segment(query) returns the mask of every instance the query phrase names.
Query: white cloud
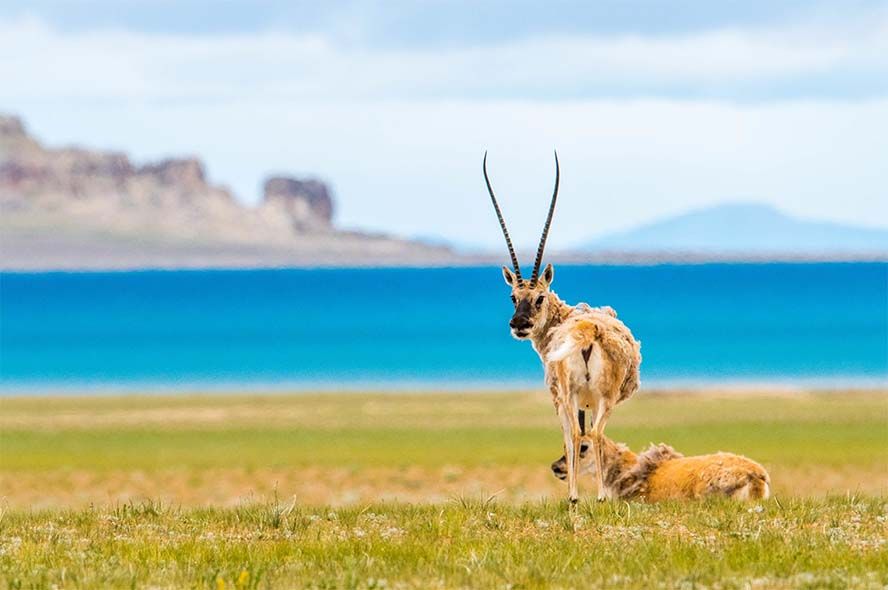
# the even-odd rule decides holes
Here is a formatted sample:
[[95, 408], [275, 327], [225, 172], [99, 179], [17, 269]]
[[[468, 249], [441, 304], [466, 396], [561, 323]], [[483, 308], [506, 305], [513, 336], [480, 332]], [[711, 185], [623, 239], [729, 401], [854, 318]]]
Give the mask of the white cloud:
[[[269, 33], [191, 36], [110, 31], [59, 33], [33, 18], [0, 24], [0, 53], [11, 58], [0, 61], [1, 79], [19, 82], [5, 91], [12, 99], [41, 100], [48, 94], [75, 99], [137, 100], [236, 98], [336, 99], [403, 98], [528, 97], [544, 98], [608, 96], [630, 94], [653, 96], [718, 92], [721, 85], [731, 93], [756, 97], [784, 91], [785, 80], [816, 80], [809, 92], [829, 96], [833, 90], [823, 76], [858, 76], [851, 84], [877, 84], [872, 77], [888, 76], [888, 18], [879, 13], [866, 28], [836, 26], [829, 30], [819, 26], [782, 29], [730, 29], [668, 37], [551, 37], [514, 40], [499, 45], [428, 50], [371, 50], [337, 45], [327, 36]], [[888, 92], [885, 83], [876, 87]]]
[[[59, 33], [34, 20], [0, 24], [0, 106], [23, 114], [40, 136], [52, 143], [74, 142], [126, 150], [141, 158], [191, 152], [204, 156], [213, 179], [232, 185], [243, 199], [255, 199], [261, 177], [269, 172], [316, 173], [335, 183], [341, 223], [409, 234], [440, 235], [453, 240], [499, 247], [501, 238], [480, 177], [481, 154], [489, 147], [491, 174], [517, 242], [531, 248], [536, 241], [553, 180], [552, 147], [557, 146], [562, 160], [562, 195], [551, 243], [555, 248], [691, 207], [740, 198], [763, 200], [804, 216], [883, 225], [888, 217], [883, 165], [888, 148], [888, 98], [828, 99], [832, 92], [809, 88], [790, 101], [726, 101], [702, 98], [708, 88], [748, 88], [831, 71], [886, 74], [888, 28], [883, 19], [845, 36], [841, 30], [724, 31], [670, 38], [535, 39], [484, 48], [460, 48], [437, 52], [363, 51], [338, 47], [324, 37], [271, 34], [195, 37], [117, 32]], [[634, 98], [609, 98], [608, 88], [649, 87]], [[677, 98], [668, 89], [679, 83], [692, 90]], [[555, 100], [547, 90], [557, 86], [559, 94], [580, 98]]]

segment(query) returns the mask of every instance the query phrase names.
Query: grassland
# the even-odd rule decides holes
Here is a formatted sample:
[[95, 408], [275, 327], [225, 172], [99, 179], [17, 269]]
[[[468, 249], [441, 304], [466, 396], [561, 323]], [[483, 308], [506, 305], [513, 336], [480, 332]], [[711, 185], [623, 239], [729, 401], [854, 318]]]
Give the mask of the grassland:
[[548, 463], [560, 454], [560, 434], [548, 400], [540, 393], [467, 394], [327, 395], [7, 398], [0, 400], [0, 587], [374, 587], [694, 587], [882, 587], [888, 583], [888, 398], [887, 392], [657, 394], [644, 391], [612, 417], [607, 433], [636, 447], [665, 440], [687, 454], [727, 449], [754, 457], [770, 470], [777, 498], [757, 506], [719, 502], [654, 505], [584, 502], [572, 513], [562, 503], [563, 485], [548, 474]]

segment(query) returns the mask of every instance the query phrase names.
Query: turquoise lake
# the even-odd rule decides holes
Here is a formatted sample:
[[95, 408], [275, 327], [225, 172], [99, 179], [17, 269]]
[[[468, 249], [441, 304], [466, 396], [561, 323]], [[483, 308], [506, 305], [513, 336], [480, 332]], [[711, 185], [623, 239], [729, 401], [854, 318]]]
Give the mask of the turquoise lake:
[[[90, 273], [3, 273], [0, 277], [0, 387], [6, 394], [91, 389], [161, 390], [263, 388], [332, 389], [379, 388], [542, 387], [542, 369], [529, 344], [511, 339], [508, 326], [512, 308], [499, 268], [165, 271]], [[723, 264], [631, 266], [557, 266], [553, 288], [566, 302], [613, 306], [643, 345], [642, 382], [648, 386], [757, 382], [823, 385], [888, 384], [888, 263], [826, 263], [822, 264]]]

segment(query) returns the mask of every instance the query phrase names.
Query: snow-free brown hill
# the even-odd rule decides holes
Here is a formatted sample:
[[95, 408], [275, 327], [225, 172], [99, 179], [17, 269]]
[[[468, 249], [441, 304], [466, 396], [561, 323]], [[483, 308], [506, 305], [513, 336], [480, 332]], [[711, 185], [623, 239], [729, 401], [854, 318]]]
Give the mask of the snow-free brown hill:
[[320, 181], [277, 177], [266, 179], [262, 202], [256, 207], [243, 206], [228, 189], [208, 181], [201, 160], [191, 156], [138, 165], [125, 154], [80, 148], [49, 148], [30, 136], [19, 118], [0, 115], [0, 268], [11, 269], [260, 266], [309, 265], [437, 264], [457, 258], [447, 248], [383, 236], [341, 231], [333, 225], [334, 203], [328, 186]]

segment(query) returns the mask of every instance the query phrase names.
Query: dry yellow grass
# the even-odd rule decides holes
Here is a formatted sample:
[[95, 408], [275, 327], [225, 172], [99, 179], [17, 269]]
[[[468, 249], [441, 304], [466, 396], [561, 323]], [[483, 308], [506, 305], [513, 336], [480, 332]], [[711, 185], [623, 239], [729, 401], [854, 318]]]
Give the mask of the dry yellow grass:
[[[149, 499], [180, 506], [235, 506], [251, 502], [263, 502], [275, 497], [291, 498], [307, 506], [342, 506], [378, 502], [443, 503], [463, 496], [480, 497], [496, 496], [499, 501], [513, 503], [544, 499], [556, 500], [565, 494], [564, 484], [552, 477], [546, 465], [501, 467], [463, 467], [455, 465], [437, 468], [421, 467], [394, 468], [386, 467], [349, 468], [302, 466], [287, 468], [229, 468], [93, 471], [60, 469], [34, 473], [0, 474], [0, 487], [5, 505], [11, 508], [32, 508], [81, 507], [143, 501]], [[854, 467], [814, 470], [809, 465], [796, 468], [782, 468], [772, 490], [778, 496], [820, 496], [850, 492], [880, 496], [888, 487], [888, 478], [884, 468], [863, 469]], [[580, 481], [588, 494], [595, 484], [590, 477]]]

